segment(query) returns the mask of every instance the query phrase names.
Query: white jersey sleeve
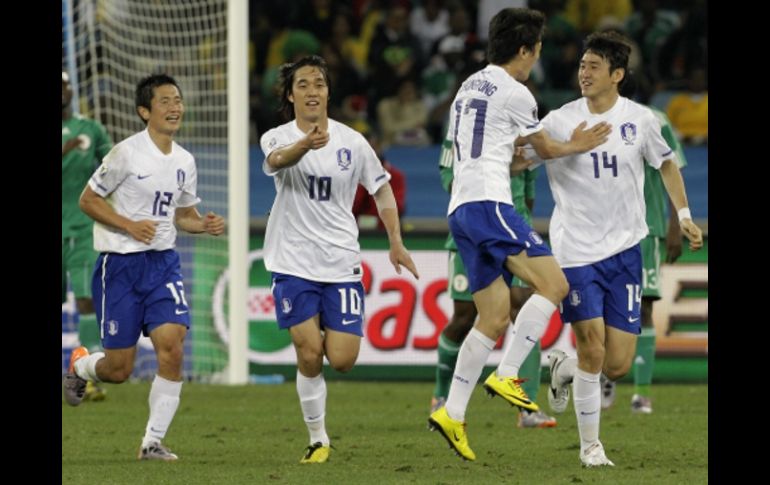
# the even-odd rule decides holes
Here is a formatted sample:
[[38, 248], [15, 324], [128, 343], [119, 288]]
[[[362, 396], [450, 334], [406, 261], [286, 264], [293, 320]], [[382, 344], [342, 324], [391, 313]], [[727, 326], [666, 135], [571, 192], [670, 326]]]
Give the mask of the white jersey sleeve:
[[645, 125], [646, 131], [642, 148], [643, 155], [648, 164], [654, 168], [659, 169], [665, 160], [671, 160], [678, 164], [675, 153], [668, 145], [661, 133], [661, 126], [660, 121], [649, 108], [643, 107], [650, 113], [646, 116]]
[[359, 145], [363, 161], [359, 183], [366, 189], [368, 193], [373, 195], [379, 188], [391, 179], [391, 175], [383, 168], [381, 163], [375, 152], [369, 144], [364, 139], [364, 143]]
[[197, 171], [196, 164], [193, 162], [192, 166], [188, 169], [189, 173], [177, 171], [177, 181], [180, 193], [176, 205], [179, 207], [190, 207], [198, 204], [201, 200], [197, 195]]
[[281, 130], [277, 128], [274, 128], [263, 134], [260, 140], [260, 144], [265, 157], [262, 166], [264, 173], [269, 176], [274, 176], [280, 169], [275, 169], [267, 163], [268, 156], [275, 150], [289, 145], [297, 141], [297, 139], [290, 139], [288, 130]]
[[511, 115], [515, 124], [519, 127], [519, 137], [526, 137], [543, 129], [538, 117], [537, 103], [534, 97], [528, 89], [523, 89], [510, 95], [507, 104], [507, 108]]
[[129, 145], [119, 143], [112, 148], [104, 158], [102, 163], [97, 169], [90, 179], [88, 184], [91, 189], [99, 195], [104, 198], [111, 194], [130, 174], [128, 163], [132, 151]]

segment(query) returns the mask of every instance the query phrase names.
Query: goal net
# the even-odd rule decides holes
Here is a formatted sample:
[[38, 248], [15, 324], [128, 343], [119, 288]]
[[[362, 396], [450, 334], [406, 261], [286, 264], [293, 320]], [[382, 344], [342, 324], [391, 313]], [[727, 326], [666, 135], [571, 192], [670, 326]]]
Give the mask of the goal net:
[[[201, 212], [212, 210], [227, 217], [228, 211], [227, 22], [227, 0], [166, 0], [155, 2], [143, 0], [62, 0], [62, 70], [69, 73], [74, 94], [75, 110], [102, 122], [115, 143], [145, 128], [134, 108], [134, 89], [141, 78], [154, 73], [167, 73], [176, 79], [182, 91], [186, 109], [184, 122], [175, 139], [195, 156], [198, 170], [198, 193], [203, 201], [198, 207]], [[227, 364], [227, 347], [214, 328], [211, 303], [214, 284], [228, 263], [226, 238], [188, 235], [180, 230], [177, 246], [181, 256], [187, 300], [191, 308], [191, 326], [185, 349], [185, 378], [200, 380], [216, 380]], [[77, 317], [71, 297], [62, 307], [62, 373], [66, 371], [70, 351], [77, 342]], [[149, 338], [141, 338], [133, 377], [146, 378], [155, 375], [156, 361]]]

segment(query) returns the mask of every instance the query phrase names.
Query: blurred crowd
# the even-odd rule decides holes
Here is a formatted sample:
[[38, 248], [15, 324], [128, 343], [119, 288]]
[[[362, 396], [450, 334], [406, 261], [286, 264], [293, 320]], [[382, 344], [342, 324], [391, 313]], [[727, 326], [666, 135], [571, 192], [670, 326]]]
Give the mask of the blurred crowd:
[[576, 75], [584, 37], [593, 31], [611, 29], [623, 32], [633, 41], [631, 69], [637, 83], [636, 100], [665, 110], [686, 143], [708, 143], [707, 48], [707, 8], [705, 0], [305, 0], [296, 1], [262, 0], [250, 2], [249, 37], [249, 59], [251, 116], [250, 137], [253, 144], [263, 132], [285, 121], [278, 111], [277, 82], [278, 66], [310, 54], [320, 54], [329, 65], [331, 80], [329, 116], [365, 133], [372, 131], [380, 133], [383, 146], [421, 146], [440, 143], [452, 99], [461, 81], [484, 65], [489, 19], [502, 8], [526, 6], [544, 11], [548, 19], [541, 57], [527, 85], [538, 99], [540, 117], [565, 102], [580, 97]]

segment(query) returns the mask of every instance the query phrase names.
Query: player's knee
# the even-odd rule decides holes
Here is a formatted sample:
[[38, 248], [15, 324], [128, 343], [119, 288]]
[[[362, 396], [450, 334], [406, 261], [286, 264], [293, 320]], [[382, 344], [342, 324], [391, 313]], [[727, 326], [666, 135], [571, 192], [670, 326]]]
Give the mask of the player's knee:
[[299, 362], [303, 368], [312, 368], [321, 367], [323, 356], [323, 349], [319, 346], [303, 346], [302, 348], [298, 349], [297, 356]]
[[623, 363], [619, 365], [607, 365], [603, 371], [607, 378], [613, 381], [623, 378], [631, 369], [631, 362]]
[[345, 359], [335, 359], [330, 362], [331, 367], [335, 370], [342, 373], [346, 373], [350, 371], [354, 366], [355, 362], [355, 358], [350, 359], [349, 357]]
[[179, 343], [177, 344], [173, 344], [160, 346], [156, 349], [158, 361], [170, 366], [181, 365], [184, 353], [183, 345]]
[[590, 344], [581, 345], [582, 348], [578, 349], [578, 357], [581, 363], [582, 363], [592, 372], [599, 372], [602, 368], [605, 356], [605, 351], [604, 346], [599, 343], [594, 344]]
[[553, 291], [555, 299], [560, 302], [566, 298], [568, 294], [569, 290], [569, 284], [563, 272], [559, 272], [559, 276], [555, 278], [552, 283], [553, 287]]
[[118, 384], [127, 381], [131, 376], [133, 370], [133, 366], [129, 364], [130, 365], [122, 365], [118, 367], [115, 367], [108, 369], [105, 376], [100, 375], [99, 377], [103, 380], [109, 382]]

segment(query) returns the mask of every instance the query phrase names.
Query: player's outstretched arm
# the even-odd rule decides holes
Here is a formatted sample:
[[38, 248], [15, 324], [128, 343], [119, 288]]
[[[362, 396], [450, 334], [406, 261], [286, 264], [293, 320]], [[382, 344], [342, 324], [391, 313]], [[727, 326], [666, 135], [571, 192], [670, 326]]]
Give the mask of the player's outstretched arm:
[[693, 222], [689, 209], [684, 184], [679, 167], [670, 159], [664, 161], [660, 168], [661, 176], [672, 203], [677, 211], [680, 227], [685, 236], [689, 241], [689, 246], [691, 250], [698, 250], [703, 246], [702, 233], [701, 229]]
[[419, 280], [419, 275], [412, 259], [404, 245], [401, 237], [399, 216], [398, 215], [397, 206], [390, 183], [385, 183], [375, 192], [374, 197], [378, 210], [379, 215], [386, 229], [388, 235], [390, 247], [389, 258], [397, 273], [401, 275], [401, 266], [403, 266], [413, 274]]
[[315, 150], [324, 147], [329, 141], [329, 132], [321, 129], [316, 123], [307, 133], [304, 137], [292, 144], [275, 150], [271, 152], [267, 159], [267, 163], [272, 169], [277, 170], [295, 165], [310, 149]]
[[589, 128], [585, 129], [587, 123], [583, 121], [574, 130], [569, 142], [560, 142], [555, 140], [543, 129], [524, 138], [528, 143], [532, 145], [539, 158], [544, 159], [558, 158], [578, 153], [582, 153], [592, 149], [606, 142], [612, 129], [611, 125], [605, 122], [601, 122]]
[[128, 233], [132, 237], [136, 240], [146, 244], [150, 244], [155, 235], [157, 222], [148, 220], [133, 221], [115, 212], [112, 206], [107, 203], [106, 200], [94, 191], [87, 185], [80, 197], [79, 206], [84, 213], [96, 221]]

